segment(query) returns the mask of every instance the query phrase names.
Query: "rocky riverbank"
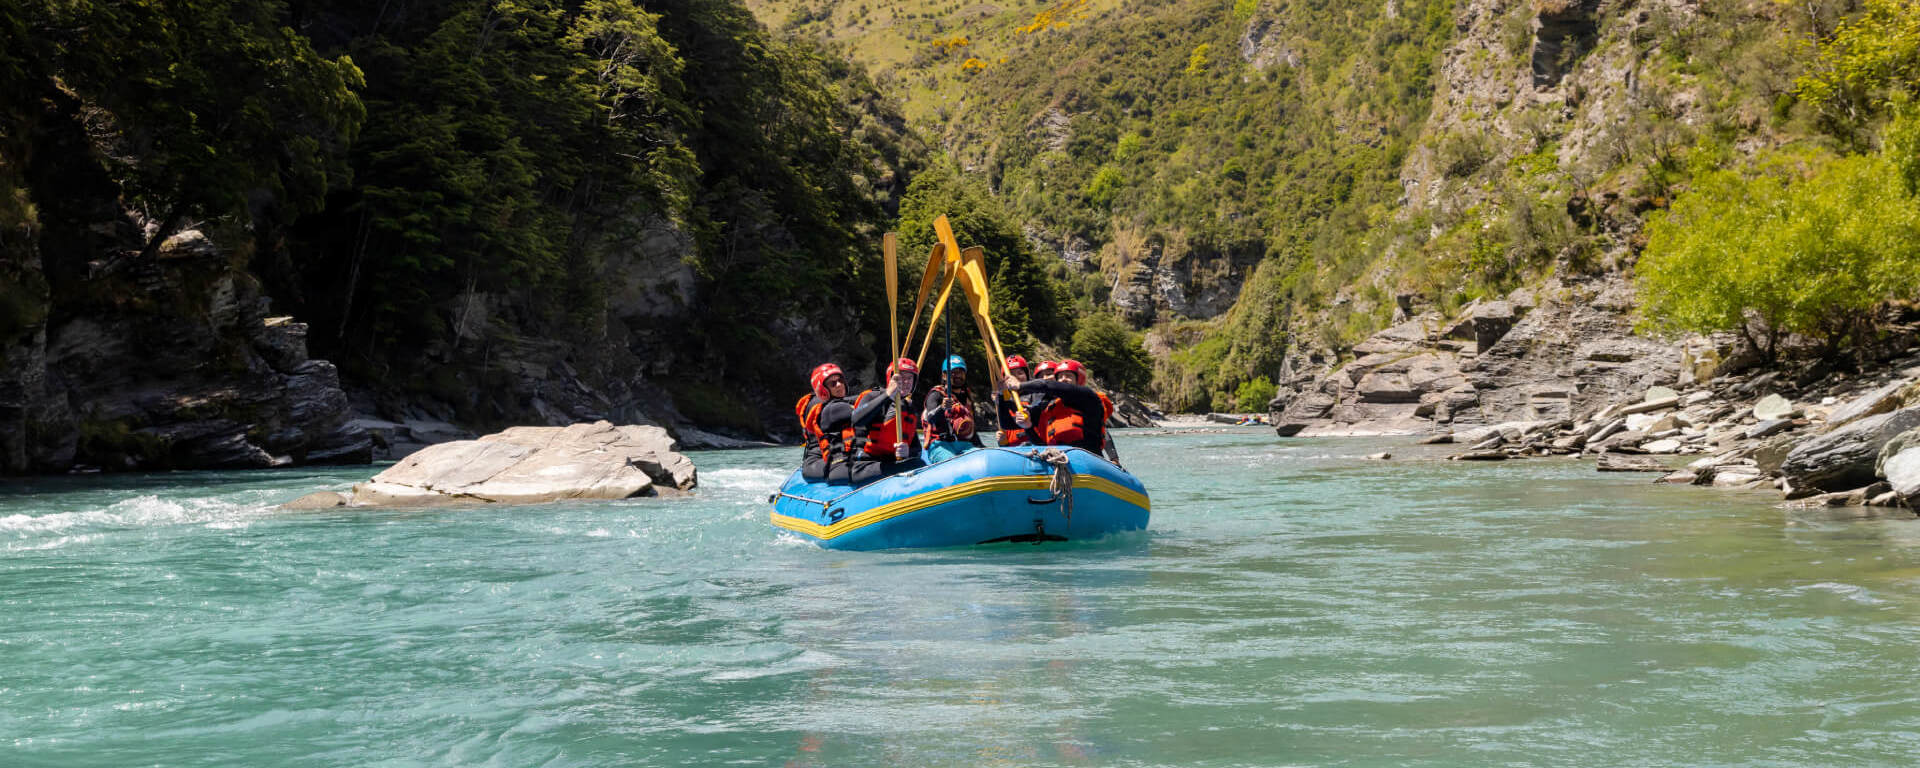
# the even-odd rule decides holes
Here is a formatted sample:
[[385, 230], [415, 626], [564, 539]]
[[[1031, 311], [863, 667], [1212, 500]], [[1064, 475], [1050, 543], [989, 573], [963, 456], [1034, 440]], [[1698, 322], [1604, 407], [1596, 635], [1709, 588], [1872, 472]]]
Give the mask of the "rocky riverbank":
[[1882, 352], [1859, 373], [1837, 373], [1820, 363], [1764, 370], [1729, 338], [1696, 338], [1669, 344], [1633, 334], [1629, 323], [1632, 289], [1621, 277], [1559, 282], [1468, 306], [1450, 316], [1402, 301], [1402, 320], [1359, 345], [1343, 365], [1304, 355], [1269, 408], [1280, 435], [1427, 434], [1421, 442], [1460, 445], [1459, 460], [1494, 461], [1547, 456], [1596, 456], [1599, 470], [1659, 472], [1663, 482], [1746, 489], [1774, 488], [1796, 506], [1920, 506], [1920, 350], [1909, 326], [1894, 322]]

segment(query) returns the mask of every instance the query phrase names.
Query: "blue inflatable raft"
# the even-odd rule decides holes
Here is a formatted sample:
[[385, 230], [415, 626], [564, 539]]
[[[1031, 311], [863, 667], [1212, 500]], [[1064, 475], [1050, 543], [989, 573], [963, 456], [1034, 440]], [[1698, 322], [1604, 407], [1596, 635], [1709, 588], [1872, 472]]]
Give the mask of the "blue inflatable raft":
[[[886, 477], [858, 488], [805, 481], [797, 470], [773, 497], [772, 524], [832, 549], [858, 550], [961, 546], [986, 543], [1081, 540], [1146, 528], [1151, 505], [1143, 484], [1120, 467], [1082, 449], [1056, 448], [1067, 460], [1061, 469], [1043, 459], [1046, 447], [982, 448], [914, 471]], [[1070, 489], [1054, 494], [1055, 474], [1070, 471]]]

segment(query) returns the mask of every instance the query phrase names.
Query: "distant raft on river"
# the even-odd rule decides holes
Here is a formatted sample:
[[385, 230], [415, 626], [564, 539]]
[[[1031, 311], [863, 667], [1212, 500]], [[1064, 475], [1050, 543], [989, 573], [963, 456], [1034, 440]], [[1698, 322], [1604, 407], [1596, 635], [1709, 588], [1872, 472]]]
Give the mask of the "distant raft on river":
[[807, 482], [797, 470], [772, 497], [771, 524], [831, 549], [857, 550], [963, 546], [988, 543], [1086, 540], [1147, 527], [1151, 504], [1144, 486], [1124, 469], [1092, 453], [1072, 447], [984, 447], [923, 468], [886, 477], [860, 487]]

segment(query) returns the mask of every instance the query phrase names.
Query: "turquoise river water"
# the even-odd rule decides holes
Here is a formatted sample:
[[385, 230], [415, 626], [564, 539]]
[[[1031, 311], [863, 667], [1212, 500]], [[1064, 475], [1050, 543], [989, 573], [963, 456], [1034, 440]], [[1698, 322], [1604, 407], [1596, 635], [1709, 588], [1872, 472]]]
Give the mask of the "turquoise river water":
[[841, 766], [1350, 766], [1913, 765], [1920, 740], [1920, 522], [1789, 515], [1764, 494], [1650, 486], [1647, 475], [1594, 473], [1591, 463], [1561, 458], [1465, 466], [1399, 446], [1392, 462], [1363, 460], [1392, 440], [1287, 440], [1252, 430], [1121, 437], [1122, 451], [1153, 494], [1151, 531], [1101, 542], [865, 553], [826, 552], [772, 530], [765, 502], [795, 450], [694, 453], [703, 484], [693, 499], [414, 511], [274, 512], [274, 503], [367, 477], [370, 469], [53, 478], [0, 483], [0, 766], [714, 765]]

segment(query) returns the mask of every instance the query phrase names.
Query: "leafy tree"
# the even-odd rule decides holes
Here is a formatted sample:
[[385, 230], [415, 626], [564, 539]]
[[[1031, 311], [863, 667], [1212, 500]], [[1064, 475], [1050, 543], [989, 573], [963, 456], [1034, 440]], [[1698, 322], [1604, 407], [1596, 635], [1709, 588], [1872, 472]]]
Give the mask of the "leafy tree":
[[110, 113], [127, 151], [115, 154], [116, 171], [135, 202], [147, 208], [158, 223], [143, 251], [149, 256], [190, 217], [210, 217], [245, 211], [283, 221], [320, 207], [328, 190], [342, 186], [350, 177], [342, 150], [366, 117], [356, 92], [363, 84], [361, 72], [348, 57], [327, 58], [316, 53], [306, 38], [287, 27], [288, 6], [275, 0], [192, 0], [180, 2], [84, 2], [39, 4], [38, 30], [48, 37], [61, 84]]
[[1091, 205], [1104, 210], [1110, 209], [1124, 182], [1120, 171], [1111, 165], [1101, 167], [1088, 183], [1083, 193]]
[[1111, 388], [1126, 392], [1143, 392], [1151, 382], [1152, 373], [1151, 362], [1138, 335], [1129, 330], [1115, 314], [1102, 312], [1083, 317], [1073, 336], [1070, 350], [1071, 356], [1091, 368], [1101, 381]]
[[1185, 75], [1197, 75], [1206, 73], [1209, 68], [1209, 56], [1211, 44], [1202, 42], [1191, 51], [1184, 71]]
[[962, 248], [977, 245], [984, 248], [990, 288], [993, 292], [995, 327], [1008, 351], [1030, 349], [1026, 338], [1058, 342], [1072, 325], [1059, 294], [1061, 289], [1040, 267], [1037, 254], [995, 198], [988, 194], [975, 179], [961, 175], [950, 163], [939, 163], [915, 178], [901, 204], [898, 227], [902, 252], [903, 285], [911, 287], [936, 239], [931, 225], [936, 216], [947, 215]]
[[1830, 39], [1821, 45], [1810, 72], [1798, 79], [1800, 96], [1817, 106], [1823, 125], [1840, 137], [1858, 143], [1864, 142], [1865, 130], [1892, 102], [1920, 95], [1920, 4], [1912, 0], [1867, 0], [1862, 14], [1841, 23]]
[[1885, 299], [1909, 295], [1920, 285], [1920, 258], [1910, 245], [1920, 237], [1920, 204], [1909, 194], [1895, 165], [1880, 155], [1838, 158], [1802, 155], [1778, 157], [1752, 174], [1726, 169], [1705, 174], [1664, 213], [1652, 217], [1647, 248], [1638, 265], [1643, 323], [1652, 328], [1706, 332], [1732, 329], [1745, 333], [1756, 349], [1772, 360], [1785, 333], [1811, 334], [1827, 340], [1829, 354], [1865, 326], [1871, 310]]
[[1243, 413], [1264, 411], [1277, 392], [1277, 386], [1264, 375], [1242, 383], [1235, 392], [1235, 401], [1238, 411]]

